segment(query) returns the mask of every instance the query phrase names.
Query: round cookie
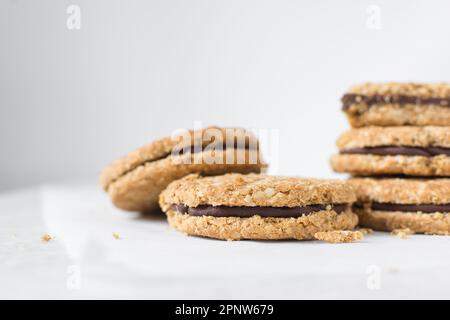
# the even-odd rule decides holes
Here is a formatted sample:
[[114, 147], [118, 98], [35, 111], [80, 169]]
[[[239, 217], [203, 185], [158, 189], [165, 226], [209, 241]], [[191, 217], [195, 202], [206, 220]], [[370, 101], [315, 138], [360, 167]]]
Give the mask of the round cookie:
[[199, 173], [203, 175], [218, 175], [230, 172], [247, 173], [253, 172], [258, 173], [266, 167], [260, 155], [258, 140], [251, 132], [238, 128], [227, 128], [209, 127], [204, 129], [193, 131], [187, 131], [155, 141], [143, 147], [116, 161], [104, 169], [101, 175], [100, 182], [104, 190], [108, 192], [114, 205], [124, 210], [145, 212], [158, 208], [158, 196], [171, 182], [192, 173]]
[[345, 133], [338, 139], [337, 144], [340, 153], [331, 157], [331, 165], [336, 172], [346, 172], [356, 175], [398, 175], [421, 176], [450, 176], [450, 127], [426, 126], [428, 127], [400, 126], [398, 127], [368, 127], [351, 130]]
[[360, 127], [373, 125], [378, 126], [401, 126], [405, 125], [424, 126], [450, 126], [450, 85], [446, 83], [427, 84], [411, 83], [363, 83], [365, 84], [356, 85], [346, 92], [342, 98], [342, 109], [346, 114], [350, 123], [354, 127]]
[[354, 211], [359, 215], [360, 225], [377, 230], [388, 231], [407, 228], [416, 233], [436, 234], [445, 235], [450, 234], [450, 179], [403, 179], [395, 178], [391, 179], [359, 178], [353, 178], [348, 180], [349, 184], [354, 188], [357, 196], [357, 202], [354, 206]]
[[266, 240], [295, 239], [302, 240], [313, 239], [316, 232], [353, 229], [357, 223], [357, 217], [351, 210], [351, 205], [355, 200], [355, 195], [352, 189], [345, 182], [270, 176], [254, 174], [245, 175], [239, 174], [227, 174], [222, 176], [208, 177], [201, 177], [197, 175], [191, 175], [173, 182], [160, 194], [160, 206], [166, 214], [170, 225], [185, 234], [227, 240], [253, 239]]

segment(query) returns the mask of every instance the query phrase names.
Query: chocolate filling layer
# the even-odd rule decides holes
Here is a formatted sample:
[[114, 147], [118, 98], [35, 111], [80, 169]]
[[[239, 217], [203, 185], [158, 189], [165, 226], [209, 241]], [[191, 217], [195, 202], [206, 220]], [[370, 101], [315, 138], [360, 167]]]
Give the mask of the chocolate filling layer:
[[250, 144], [250, 142], [246, 140], [245, 143], [240, 143], [236, 142], [227, 144], [225, 141], [223, 144], [213, 142], [207, 145], [197, 145], [187, 146], [179, 148], [174, 149], [165, 156], [174, 155], [183, 155], [184, 153], [189, 154], [195, 154], [200, 153], [206, 151], [210, 152], [211, 151], [224, 151], [229, 149], [242, 150], [259, 150], [259, 146], [258, 143], [254, 144]]
[[385, 155], [395, 155], [416, 156], [420, 156], [431, 157], [435, 156], [442, 155], [450, 156], [450, 148], [434, 147], [417, 147], [395, 146], [384, 146], [380, 147], [366, 147], [345, 149], [339, 152], [342, 154], [362, 154]]
[[[262, 217], [289, 218], [296, 218], [305, 215], [309, 215], [319, 211], [328, 210], [330, 205], [312, 205], [301, 207], [243, 207], [235, 207], [219, 206], [203, 205], [196, 207], [191, 207], [181, 204], [176, 204], [171, 207], [179, 213], [186, 214], [193, 216], [233, 217], [237, 217], [244, 218], [258, 215]], [[342, 213], [348, 208], [348, 204], [337, 204], [331, 205], [331, 209], [338, 213]]]
[[368, 95], [350, 94], [345, 94], [341, 99], [342, 105], [342, 109], [346, 110], [353, 104], [358, 104], [363, 103], [369, 106], [380, 104], [392, 103], [399, 104], [410, 104], [427, 105], [450, 106], [450, 97], [444, 98], [433, 97], [429, 98], [423, 98], [415, 96], [399, 95], [374, 95], [366, 96]]
[[[450, 204], [401, 204], [383, 203], [379, 203], [375, 202], [370, 205], [372, 210], [381, 211], [389, 211], [412, 212], [433, 213], [438, 212], [450, 212]], [[357, 208], [363, 208], [363, 205], [359, 203], [353, 205]]]

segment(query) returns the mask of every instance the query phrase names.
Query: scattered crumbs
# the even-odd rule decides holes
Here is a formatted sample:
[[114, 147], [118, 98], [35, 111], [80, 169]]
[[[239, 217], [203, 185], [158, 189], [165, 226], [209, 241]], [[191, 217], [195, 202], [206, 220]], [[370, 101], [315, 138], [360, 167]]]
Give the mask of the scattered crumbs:
[[414, 233], [411, 229], [407, 228], [404, 228], [400, 229], [395, 229], [390, 233], [393, 235], [401, 239], [406, 239], [410, 236], [409, 235], [415, 234]]
[[112, 235], [115, 240], [117, 240], [121, 239], [120, 236], [120, 234], [116, 232], [112, 232]]
[[45, 234], [41, 236], [41, 240], [45, 242], [48, 242], [54, 239], [55, 238], [51, 235], [49, 234]]
[[369, 228], [360, 228], [356, 231], [360, 231], [363, 235], [369, 235], [374, 233], [373, 229]]
[[336, 243], [348, 243], [361, 240], [365, 237], [364, 236], [363, 232], [359, 231], [354, 231], [338, 230], [336, 231], [330, 231], [318, 232], [314, 234], [314, 238], [318, 240], [324, 241], [326, 242], [335, 244]]

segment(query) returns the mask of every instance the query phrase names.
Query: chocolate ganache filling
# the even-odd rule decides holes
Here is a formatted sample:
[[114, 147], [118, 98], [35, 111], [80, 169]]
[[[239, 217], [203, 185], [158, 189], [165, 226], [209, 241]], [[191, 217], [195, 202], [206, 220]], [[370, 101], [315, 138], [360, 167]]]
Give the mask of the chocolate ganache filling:
[[[434, 213], [439, 212], [443, 213], [446, 212], [450, 212], [450, 204], [404, 204], [382, 203], [374, 202], [370, 204], [371, 209], [377, 211], [390, 211], [411, 212]], [[361, 203], [357, 203], [353, 205], [356, 208], [362, 208], [365, 206]]]
[[171, 207], [180, 214], [188, 214], [192, 216], [202, 216], [225, 217], [237, 217], [244, 218], [258, 215], [262, 217], [287, 218], [294, 218], [312, 214], [324, 210], [332, 210], [339, 214], [345, 211], [350, 206], [347, 204], [337, 204], [331, 205], [323, 204], [311, 205], [300, 207], [264, 207], [260, 206], [252, 207], [245, 206], [237, 207], [202, 205], [195, 207], [191, 207], [181, 204], [175, 204]]
[[351, 105], [355, 104], [359, 104], [363, 103], [370, 107], [371, 106], [379, 104], [393, 103], [394, 104], [408, 104], [427, 105], [450, 106], [450, 97], [441, 98], [437, 97], [424, 98], [416, 96], [400, 95], [371, 95], [349, 94], [345, 94], [341, 99], [342, 104], [342, 108], [344, 111], [350, 108]]
[[450, 148], [436, 147], [420, 147], [398, 146], [381, 146], [379, 147], [364, 147], [345, 149], [340, 152], [342, 154], [362, 154], [385, 155], [394, 155], [417, 156], [421, 156], [430, 157], [442, 155], [450, 156]]

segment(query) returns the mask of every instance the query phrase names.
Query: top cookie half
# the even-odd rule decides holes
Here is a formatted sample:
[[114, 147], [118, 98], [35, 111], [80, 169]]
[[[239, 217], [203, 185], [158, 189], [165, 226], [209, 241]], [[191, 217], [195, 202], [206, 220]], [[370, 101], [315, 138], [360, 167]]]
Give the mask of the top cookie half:
[[158, 207], [158, 197], [160, 192], [166, 188], [169, 183], [192, 173], [198, 173], [204, 175], [217, 175], [232, 172], [247, 173], [254, 172], [258, 173], [266, 166], [261, 157], [257, 138], [249, 131], [239, 128], [229, 128], [209, 127], [204, 129], [185, 131], [155, 141], [117, 160], [103, 170], [100, 178], [100, 182], [104, 190], [108, 192], [114, 204], [121, 209], [132, 211], [148, 211]]
[[450, 126], [450, 84], [446, 83], [427, 84], [411, 83], [367, 83], [354, 86], [344, 94], [341, 100], [343, 110], [346, 114], [352, 127], [360, 127], [373, 125], [380, 126], [401, 126], [405, 125], [426, 126]]
[[160, 204], [163, 210], [167, 210], [173, 205], [181, 204], [190, 207], [196, 207], [204, 205], [234, 207], [303, 207], [313, 205], [323, 205], [352, 204], [356, 199], [353, 189], [344, 181], [311, 179], [250, 174], [246, 175], [238, 174], [227, 174], [227, 175], [203, 178], [196, 175], [191, 175], [170, 184], [160, 197]]

